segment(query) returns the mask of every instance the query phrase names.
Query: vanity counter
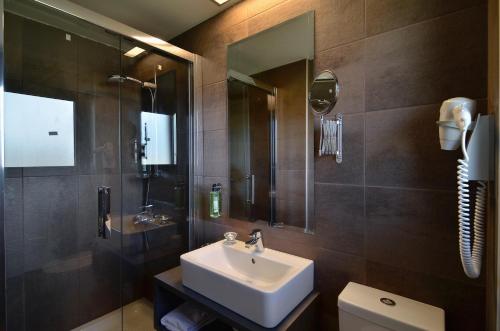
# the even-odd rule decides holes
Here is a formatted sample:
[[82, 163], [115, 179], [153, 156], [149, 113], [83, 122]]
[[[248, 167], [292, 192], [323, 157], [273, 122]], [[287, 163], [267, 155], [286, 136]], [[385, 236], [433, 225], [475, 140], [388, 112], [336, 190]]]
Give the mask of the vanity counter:
[[188, 301], [196, 304], [200, 309], [208, 312], [215, 316], [218, 321], [241, 331], [273, 331], [316, 330], [317, 317], [315, 313], [319, 292], [315, 291], [311, 292], [303, 301], [274, 328], [265, 328], [221, 305], [194, 291], [186, 287], [182, 283], [182, 268], [178, 266], [155, 276], [155, 286], [154, 311], [155, 329], [159, 331], [165, 330], [159, 320], [166, 314], [184, 302]]

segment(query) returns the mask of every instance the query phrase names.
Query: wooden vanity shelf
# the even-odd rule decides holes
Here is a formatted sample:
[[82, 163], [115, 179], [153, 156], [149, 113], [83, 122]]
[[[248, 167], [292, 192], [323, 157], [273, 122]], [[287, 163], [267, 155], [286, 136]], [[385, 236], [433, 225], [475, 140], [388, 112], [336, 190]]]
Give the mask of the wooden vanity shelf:
[[195, 304], [200, 309], [210, 313], [216, 317], [216, 321], [209, 326], [202, 329], [204, 331], [214, 330], [215, 331], [222, 331], [226, 330], [231, 331], [235, 328], [239, 331], [294, 331], [317, 330], [316, 305], [317, 305], [319, 292], [315, 291], [311, 292], [280, 324], [273, 328], [265, 328], [221, 305], [182, 285], [182, 271], [180, 266], [178, 266], [155, 276], [154, 317], [154, 326], [157, 331], [167, 331], [161, 324], [160, 321], [163, 316], [183, 303], [187, 301]]

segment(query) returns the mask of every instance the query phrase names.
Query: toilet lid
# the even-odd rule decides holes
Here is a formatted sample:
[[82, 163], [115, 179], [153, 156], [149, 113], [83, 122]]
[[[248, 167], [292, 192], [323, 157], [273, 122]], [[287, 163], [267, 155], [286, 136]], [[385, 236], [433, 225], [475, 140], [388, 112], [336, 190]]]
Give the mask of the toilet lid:
[[352, 282], [350, 282], [338, 297], [338, 305], [339, 309], [390, 329], [405, 331], [424, 330], [445, 331], [444, 313], [443, 309], [426, 304], [404, 297]]

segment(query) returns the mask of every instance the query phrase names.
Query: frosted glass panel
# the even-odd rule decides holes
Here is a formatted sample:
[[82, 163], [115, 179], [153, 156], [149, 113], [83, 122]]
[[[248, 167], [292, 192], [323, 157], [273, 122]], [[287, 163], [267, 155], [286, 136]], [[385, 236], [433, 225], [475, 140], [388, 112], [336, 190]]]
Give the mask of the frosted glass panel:
[[40, 97], [36, 96], [5, 92], [5, 167], [37, 167], [60, 166], [74, 166], [74, 103], [70, 101]]
[[142, 158], [142, 165], [152, 165], [173, 164], [174, 162], [172, 144], [172, 117], [168, 115], [146, 112], [141, 112], [141, 142], [144, 149], [144, 154]]

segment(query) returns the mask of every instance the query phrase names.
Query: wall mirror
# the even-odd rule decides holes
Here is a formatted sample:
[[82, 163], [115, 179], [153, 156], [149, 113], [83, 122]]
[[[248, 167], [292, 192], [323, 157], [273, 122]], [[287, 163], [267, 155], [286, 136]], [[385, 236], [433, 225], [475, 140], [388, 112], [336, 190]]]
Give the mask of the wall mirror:
[[317, 115], [322, 116], [328, 114], [332, 110], [336, 103], [338, 98], [340, 88], [338, 80], [335, 74], [329, 70], [325, 70], [315, 77], [311, 86], [309, 93], [309, 101], [312, 111]]
[[256, 222], [265, 222], [274, 227], [295, 227], [311, 234], [314, 229], [311, 216], [313, 205], [313, 119], [308, 107], [308, 94], [314, 56], [314, 12], [309, 12], [228, 46], [228, 72], [227, 77], [228, 109], [229, 173], [230, 178], [229, 197], [229, 218]]

